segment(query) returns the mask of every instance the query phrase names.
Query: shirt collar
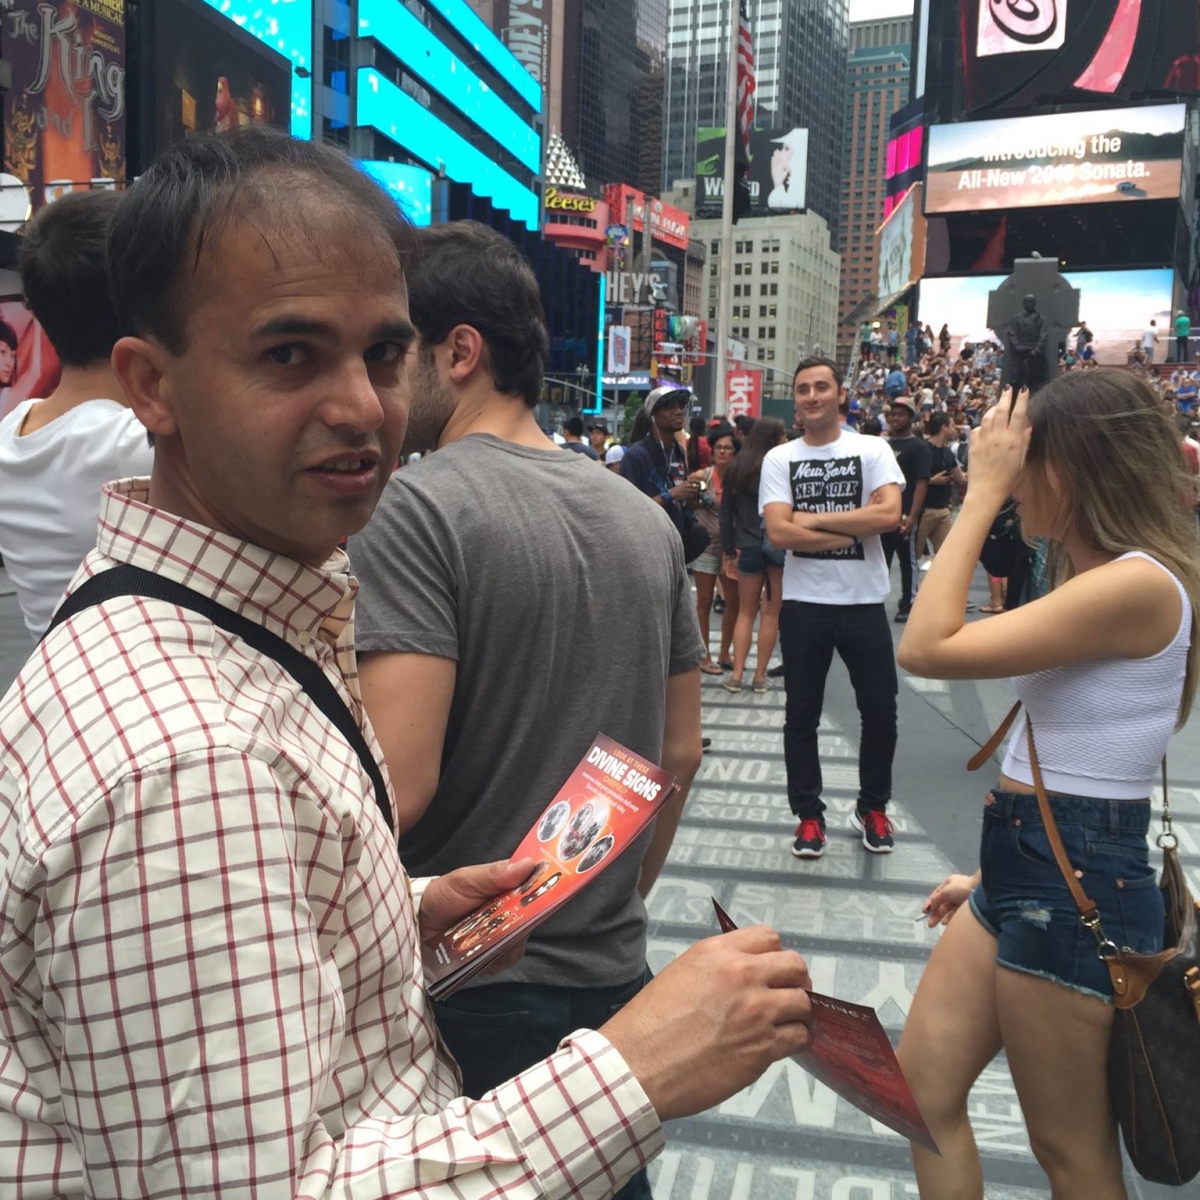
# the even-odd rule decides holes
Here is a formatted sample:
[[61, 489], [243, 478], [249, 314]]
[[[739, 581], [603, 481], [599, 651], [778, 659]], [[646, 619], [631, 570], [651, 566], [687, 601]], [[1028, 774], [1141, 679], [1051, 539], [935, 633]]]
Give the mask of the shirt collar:
[[97, 548], [110, 559], [139, 567], [193, 589], [280, 635], [304, 641], [318, 634], [335, 644], [352, 617], [357, 587], [345, 553], [340, 549], [320, 567], [312, 567], [151, 506], [148, 499], [149, 480], [144, 478], [113, 482], [102, 488]]

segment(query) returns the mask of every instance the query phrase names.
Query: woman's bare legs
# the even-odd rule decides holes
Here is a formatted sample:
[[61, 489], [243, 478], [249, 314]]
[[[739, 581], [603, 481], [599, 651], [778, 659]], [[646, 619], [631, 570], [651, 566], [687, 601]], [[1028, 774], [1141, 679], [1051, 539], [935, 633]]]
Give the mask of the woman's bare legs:
[[694, 572], [697, 603], [697, 615], [706, 653], [702, 668], [714, 666], [710, 650], [710, 621], [716, 582], [716, 576], [712, 574]]
[[766, 570], [767, 583], [760, 605], [760, 619], [758, 635], [757, 665], [753, 681], [760, 684], [766, 681], [770, 660], [778, 640], [779, 619], [782, 602], [782, 588], [783, 568], [768, 566]]
[[750, 575], [739, 573], [737, 584], [739, 595], [739, 609], [734, 634], [734, 665], [730, 681], [737, 682], [742, 681], [746, 663], [749, 657], [753, 640], [753, 629], [758, 610], [759, 600], [764, 578], [762, 573]]
[[722, 587], [726, 605], [721, 622], [721, 643], [718, 661], [727, 663], [732, 661], [734, 632], [739, 611], [739, 590], [735, 581], [723, 576]]

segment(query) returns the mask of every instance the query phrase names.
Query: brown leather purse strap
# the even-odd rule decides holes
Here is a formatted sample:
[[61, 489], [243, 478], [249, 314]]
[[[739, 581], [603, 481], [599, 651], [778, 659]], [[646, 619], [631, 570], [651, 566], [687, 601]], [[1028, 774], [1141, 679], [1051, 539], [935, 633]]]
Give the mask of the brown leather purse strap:
[[968, 762], [968, 770], [973, 772], [979, 770], [995, 753], [1007, 735], [1022, 706], [1019, 700], [1009, 712], [996, 730], [982, 747]]
[[1039, 761], [1036, 751], [1031, 720], [1026, 715], [1026, 725], [1030, 762], [1038, 805], [1052, 853], [1084, 923], [1090, 928], [1096, 917], [1098, 910], [1094, 901], [1084, 892], [1075, 869], [1071, 864], [1064, 845], [1045, 789]]

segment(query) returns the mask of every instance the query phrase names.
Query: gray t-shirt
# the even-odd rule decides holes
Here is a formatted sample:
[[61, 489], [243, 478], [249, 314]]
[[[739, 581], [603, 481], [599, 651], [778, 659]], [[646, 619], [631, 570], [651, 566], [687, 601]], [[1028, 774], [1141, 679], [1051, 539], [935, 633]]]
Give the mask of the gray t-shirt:
[[[704, 652], [678, 534], [663, 510], [625, 481], [574, 453], [523, 448], [488, 435], [471, 435], [395, 474], [368, 528], [348, 544], [352, 565], [360, 583], [356, 620], [357, 650], [430, 654], [456, 660], [457, 672], [437, 792], [420, 822], [400, 839], [401, 857], [410, 873], [419, 877], [510, 855], [601, 731], [655, 762], [661, 759], [667, 676], [696, 669]], [[644, 969], [646, 912], [636, 888], [649, 830], [586, 890], [535, 932], [523, 960], [502, 980], [588, 987], [630, 982]]]

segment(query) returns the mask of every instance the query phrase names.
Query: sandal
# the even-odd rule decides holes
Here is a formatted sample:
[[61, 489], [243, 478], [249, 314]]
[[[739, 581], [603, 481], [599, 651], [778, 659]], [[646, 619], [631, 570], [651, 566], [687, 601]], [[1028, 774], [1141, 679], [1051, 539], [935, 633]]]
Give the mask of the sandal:
[[981, 613], [992, 615], [1002, 614], [1006, 611], [1003, 605], [998, 605], [989, 604], [979, 606], [977, 611]]
[[723, 675], [723, 671], [721, 667], [715, 663], [710, 661], [701, 665], [700, 670], [702, 674], [712, 676], [719, 676]]
[[725, 671], [730, 671], [734, 669], [734, 663], [729, 660], [721, 660], [719, 658], [716, 665]]

